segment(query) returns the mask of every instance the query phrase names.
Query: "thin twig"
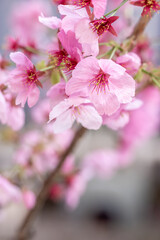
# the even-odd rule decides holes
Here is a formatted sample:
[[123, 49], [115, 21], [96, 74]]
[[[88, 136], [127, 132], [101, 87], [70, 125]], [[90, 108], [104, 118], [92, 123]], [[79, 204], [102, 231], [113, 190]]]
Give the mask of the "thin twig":
[[34, 219], [38, 212], [43, 206], [45, 202], [48, 195], [49, 190], [52, 184], [55, 177], [61, 168], [66, 158], [73, 150], [78, 142], [79, 139], [83, 136], [86, 131], [86, 129], [82, 127], [75, 133], [75, 135], [70, 145], [63, 154], [62, 154], [56, 167], [49, 175], [44, 182], [43, 186], [38, 196], [37, 197], [37, 202], [35, 206], [32, 210], [30, 210], [23, 222], [19, 230], [17, 240], [24, 240], [28, 239], [29, 235], [29, 230]]

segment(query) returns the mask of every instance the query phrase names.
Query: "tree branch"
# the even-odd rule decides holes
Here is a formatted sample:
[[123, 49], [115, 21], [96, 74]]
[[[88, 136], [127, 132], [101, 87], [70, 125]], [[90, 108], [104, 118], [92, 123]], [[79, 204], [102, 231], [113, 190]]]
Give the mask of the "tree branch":
[[124, 47], [127, 51], [131, 51], [135, 46], [138, 39], [143, 33], [146, 27], [150, 21], [152, 17], [155, 14], [152, 14], [151, 17], [145, 16], [141, 16], [141, 17], [138, 22], [135, 26], [132, 33], [126, 40], [124, 43]]
[[83, 136], [86, 131], [86, 129], [82, 127], [78, 129], [70, 145], [63, 154], [62, 154], [56, 167], [49, 175], [44, 182], [43, 186], [37, 197], [37, 201], [35, 207], [31, 210], [29, 212], [25, 218], [19, 230], [17, 239], [20, 240], [24, 240], [28, 239], [29, 235], [29, 230], [32, 223], [38, 212], [43, 206], [45, 202], [48, 195], [49, 190], [52, 184], [55, 177], [63, 165], [64, 162], [66, 158], [73, 150], [78, 142], [79, 139]]

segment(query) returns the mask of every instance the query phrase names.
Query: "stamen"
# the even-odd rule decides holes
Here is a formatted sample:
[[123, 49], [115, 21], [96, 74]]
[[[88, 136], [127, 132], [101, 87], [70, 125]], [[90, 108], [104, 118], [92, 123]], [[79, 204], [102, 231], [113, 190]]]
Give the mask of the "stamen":
[[94, 32], [96, 32], [98, 35], [99, 36], [103, 34], [103, 33], [108, 31], [112, 33], [113, 35], [117, 36], [117, 35], [114, 29], [111, 25], [114, 21], [115, 21], [120, 17], [115, 16], [108, 18], [104, 17], [100, 19], [94, 20], [90, 22], [90, 26]]
[[73, 2], [73, 6], [74, 5], [78, 6], [82, 8], [90, 5], [91, 4], [91, 0], [73, 0], [72, 4]]
[[94, 87], [93, 88], [93, 91], [96, 90], [98, 94], [99, 93], [103, 91], [104, 93], [107, 85], [108, 89], [109, 88], [108, 83], [108, 79], [110, 75], [105, 73], [101, 70], [100, 70], [98, 74], [97, 73], [96, 77], [90, 80], [90, 86]]

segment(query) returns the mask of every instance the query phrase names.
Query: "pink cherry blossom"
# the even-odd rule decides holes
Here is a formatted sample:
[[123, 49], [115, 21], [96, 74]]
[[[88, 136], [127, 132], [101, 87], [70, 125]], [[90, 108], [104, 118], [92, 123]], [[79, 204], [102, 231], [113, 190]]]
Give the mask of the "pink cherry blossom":
[[5, 124], [7, 121], [7, 112], [8, 114], [7, 108], [7, 104], [4, 96], [2, 92], [0, 90], [0, 120], [2, 124]]
[[49, 99], [43, 99], [37, 106], [33, 108], [31, 114], [34, 121], [39, 124], [44, 124], [48, 121], [49, 117], [49, 112], [51, 111], [51, 107], [50, 104]]
[[46, 15], [50, 13], [50, 8], [47, 2], [41, 1], [33, 0], [28, 3], [27, 1], [19, 2], [19, 4], [14, 6], [10, 19], [11, 19], [11, 23], [13, 34], [17, 40], [18, 37], [20, 45], [24, 46], [28, 46], [32, 43], [33, 46], [36, 46], [39, 41], [41, 37], [42, 31], [43, 30], [42, 25], [40, 25], [38, 21], [38, 17], [43, 11]]
[[149, 16], [147, 15], [151, 16], [151, 12], [153, 11], [157, 11], [160, 10], [160, 6], [159, 1], [153, 0], [136, 0], [129, 2], [133, 5], [137, 6], [144, 7], [143, 10], [142, 14], [140, 15], [144, 16], [146, 15]]
[[7, 119], [6, 124], [11, 127], [14, 131], [18, 131], [19, 130], [24, 126], [25, 120], [25, 116], [24, 109], [19, 106], [18, 104], [18, 107], [15, 103], [15, 95], [11, 94], [9, 90], [6, 90], [5, 95], [5, 97], [7, 105]]
[[86, 188], [86, 186], [91, 177], [88, 171], [82, 171], [74, 177], [73, 178], [70, 184], [67, 188], [65, 192], [65, 199], [66, 203], [70, 208], [74, 209], [78, 204], [81, 196], [84, 192]]
[[10, 82], [11, 90], [16, 93], [18, 94], [16, 98], [16, 105], [21, 104], [22, 107], [24, 107], [26, 101], [28, 102], [28, 106], [31, 107], [35, 105], [38, 100], [39, 96], [39, 90], [37, 86], [43, 87], [42, 86], [38, 79], [39, 74], [40, 73], [36, 71], [35, 67], [32, 63], [23, 53], [19, 52], [14, 52], [16, 53], [11, 53], [10, 56], [11, 60], [16, 63], [16, 69], [12, 71], [10, 78]]
[[22, 193], [23, 200], [25, 204], [25, 205], [28, 209], [32, 209], [34, 206], [36, 202], [36, 198], [34, 193], [32, 191], [28, 190], [24, 190]]
[[24, 126], [25, 118], [24, 110], [21, 107], [17, 106], [9, 106], [8, 111], [9, 109], [7, 124], [9, 126], [15, 131], [18, 131], [19, 130]]
[[47, 96], [50, 100], [50, 104], [52, 108], [56, 105], [62, 101], [66, 98], [68, 97], [65, 92], [65, 88], [66, 84], [64, 81], [60, 81], [62, 82], [56, 84], [51, 87], [47, 93]]
[[22, 197], [20, 189], [16, 186], [10, 182], [4, 177], [1, 174], [0, 177], [0, 205], [2, 205], [2, 206], [9, 203], [9, 202], [13, 201], [17, 202], [21, 201]]
[[45, 17], [42, 13], [40, 17], [39, 15], [39, 22], [52, 29], [56, 29], [61, 27], [61, 19], [58, 18], [53, 16], [51, 17]]
[[94, 14], [96, 18], [99, 18], [103, 16], [105, 12], [107, 4], [107, 1], [109, 0], [97, 0], [99, 1], [95, 0], [72, 0], [71, 3], [79, 7], [81, 7], [81, 8], [90, 6], [93, 7]]
[[141, 65], [141, 61], [140, 57], [136, 54], [132, 52], [130, 52], [126, 54], [118, 57], [116, 60], [116, 62], [125, 68], [126, 68], [127, 73], [131, 75], [133, 75], [137, 72]]
[[118, 167], [120, 154], [114, 150], [96, 150], [98, 151], [94, 151], [86, 156], [85, 157], [83, 160], [83, 168], [86, 169], [91, 172], [92, 176], [92, 177], [96, 176], [109, 178], [107, 177], [110, 177], [116, 171]]
[[115, 16], [113, 16], [108, 18], [104, 17], [100, 19], [97, 19], [90, 22], [90, 25], [94, 33], [95, 32], [99, 35], [97, 36], [101, 36], [104, 32], [108, 31], [114, 35], [117, 36], [117, 34], [115, 30], [112, 26], [112, 23], [116, 21], [119, 17]]
[[58, 67], [62, 65], [65, 72], [68, 73], [72, 70], [74, 69], [77, 64], [82, 58], [82, 46], [80, 45], [75, 37], [75, 36], [74, 32], [70, 31], [69, 30], [66, 34], [62, 29], [58, 34], [58, 37], [63, 48], [64, 49], [57, 50], [53, 50], [49, 52], [50, 64], [52, 64]]
[[64, 100], [54, 107], [50, 113], [49, 120], [54, 120], [53, 125], [52, 124], [54, 133], [59, 133], [71, 128], [75, 120], [80, 123], [85, 127], [89, 129], [95, 129], [93, 130], [99, 129], [102, 123], [102, 119], [98, 113], [88, 100], [84, 98], [73, 96], [72, 96], [67, 99]]
[[123, 128], [121, 132], [121, 136], [126, 145], [134, 145], [142, 142], [155, 134], [158, 128], [159, 124], [159, 113], [160, 115], [159, 109], [160, 99], [159, 90], [152, 86], [147, 88], [137, 96], [143, 101], [143, 104], [141, 108], [134, 110], [130, 112], [130, 120], [128, 124]]
[[110, 116], [104, 115], [103, 118], [103, 124], [107, 125], [108, 127], [113, 129], [114, 130], [118, 130], [116, 129], [122, 128], [127, 124], [129, 123], [130, 116], [130, 112], [141, 107], [143, 104], [143, 102], [139, 99], [134, 98], [133, 101], [127, 104], [121, 104], [120, 108], [114, 114]]
[[[28, 175], [38, 174], [42, 174], [54, 168], [56, 163], [57, 163], [57, 159], [56, 146], [54, 146], [54, 141], [51, 140], [51, 135], [49, 139], [39, 131], [31, 131], [26, 134], [25, 134], [21, 140], [21, 143], [19, 148], [15, 154], [14, 157], [15, 162], [19, 163], [25, 170], [25, 171]], [[60, 144], [59, 147], [60, 149]]]
[[49, 18], [40, 17], [40, 22], [49, 27], [54, 29], [59, 28], [63, 30], [66, 34], [69, 31], [75, 33], [75, 36], [79, 43], [80, 44], [82, 45], [82, 49], [84, 53], [84, 56], [91, 55], [97, 56], [99, 51], [98, 40], [98, 35], [91, 28], [89, 24], [90, 22], [87, 12], [85, 8], [81, 9], [77, 9], [77, 7], [76, 6], [68, 5], [59, 5], [58, 8], [60, 14], [64, 16], [62, 20], [58, 19], [54, 17]]
[[80, 89], [87, 88], [89, 97], [91, 101], [101, 115], [105, 114], [107, 115], [111, 115], [116, 112], [119, 108], [121, 103], [128, 103], [132, 101], [132, 97], [134, 97], [135, 93], [135, 82], [133, 78], [125, 72], [125, 68], [117, 64], [111, 60], [105, 59], [98, 60], [94, 57], [89, 57], [84, 59], [78, 63], [75, 69], [72, 73], [72, 77], [66, 85], [66, 93], [69, 95], [79, 91]]

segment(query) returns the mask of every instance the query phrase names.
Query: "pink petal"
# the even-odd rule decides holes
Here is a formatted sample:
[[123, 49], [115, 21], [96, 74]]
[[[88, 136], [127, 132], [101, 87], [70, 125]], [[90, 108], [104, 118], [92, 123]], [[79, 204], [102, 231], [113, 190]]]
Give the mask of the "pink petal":
[[36, 197], [34, 193], [28, 190], [25, 190], [23, 193], [23, 199], [25, 204], [28, 209], [30, 209], [34, 207], [36, 201]]
[[68, 16], [73, 18], [73, 19], [78, 17], [81, 18], [88, 17], [88, 15], [85, 8], [77, 8], [77, 6], [71, 5], [59, 5], [58, 8], [60, 14], [63, 15]]
[[93, 77], [99, 73], [100, 67], [99, 68], [98, 60], [94, 57], [88, 57], [80, 61], [77, 65], [75, 69], [72, 73], [72, 75], [74, 78], [78, 78], [85, 81], [93, 78]]
[[120, 105], [120, 104], [116, 96], [106, 89], [106, 90], [104, 93], [103, 91], [98, 93], [97, 92], [96, 90], [92, 91], [92, 89], [90, 93], [91, 102], [93, 103], [100, 115], [106, 114], [107, 115], [112, 115], [114, 113], [119, 109]]
[[69, 102], [66, 100], [63, 101], [59, 103], [59, 104], [54, 107], [53, 108], [49, 115], [49, 121], [50, 121], [56, 118], [62, 114], [67, 110], [68, 110], [71, 105], [67, 103]]
[[26, 68], [33, 68], [33, 65], [31, 61], [21, 52], [13, 52], [15, 53], [10, 53], [10, 57], [13, 62], [20, 66], [24, 66]]
[[132, 100], [133, 101], [127, 104], [126, 105], [124, 108], [124, 109], [129, 111], [134, 110], [139, 108], [143, 105], [143, 101], [139, 99], [136, 98]]
[[82, 105], [78, 107], [78, 109], [76, 113], [76, 117], [77, 121], [81, 123], [85, 128], [92, 129], [96, 130], [100, 128], [102, 124], [102, 119], [100, 115], [98, 113], [93, 106], [87, 105]]
[[109, 80], [109, 88], [111, 92], [115, 94], [120, 102], [121, 103], [127, 103], [131, 101], [132, 101], [132, 97], [134, 97], [135, 93], [135, 81], [131, 76], [126, 73], [125, 74], [121, 76], [118, 78], [114, 78], [110, 77]]
[[28, 95], [28, 105], [29, 107], [33, 107], [37, 102], [39, 98], [40, 93], [39, 89], [35, 86], [33, 86]]
[[23, 127], [25, 119], [25, 117], [24, 110], [22, 108], [18, 107], [12, 107], [10, 111], [10, 117], [8, 119], [7, 123], [14, 131], [18, 131], [19, 130]]
[[16, 98], [16, 103], [15, 101], [16, 105], [22, 104], [21, 105], [23, 108], [25, 104], [28, 96], [28, 90], [26, 91], [19, 92]]
[[133, 75], [137, 72], [141, 65], [141, 60], [138, 55], [132, 52], [128, 53], [118, 57], [116, 60], [116, 62], [126, 68], [127, 72], [132, 75]]
[[106, 125], [114, 130], [116, 130], [120, 128], [123, 128], [129, 121], [129, 114], [127, 112], [123, 112], [123, 111], [118, 115], [120, 116], [115, 117], [115, 118], [111, 116], [112, 117], [107, 117], [103, 123], [106, 124]]
[[107, 4], [107, 1], [109, 0], [97, 0], [99, 1], [95, 0], [92, 0], [92, 3], [94, 7], [94, 14], [96, 18], [99, 18], [103, 16], [105, 12]]
[[71, 57], [77, 59], [79, 62], [81, 56], [79, 56], [79, 52], [80, 52], [82, 56], [81, 50], [82, 52], [82, 47], [80, 43], [78, 43], [78, 41], [75, 37], [75, 33], [71, 31], [68, 31], [67, 34], [62, 30], [58, 33], [58, 37], [63, 47]]
[[89, 25], [90, 21], [88, 18], [84, 18], [79, 21], [75, 27], [75, 33], [76, 37], [78, 40], [81, 45], [82, 43], [82, 47], [84, 54], [84, 56], [91, 56], [89, 55], [97, 56], [99, 52], [98, 37], [97, 33], [92, 30]]
[[53, 107], [59, 103], [63, 100], [68, 97], [65, 93], [65, 87], [66, 83], [65, 82], [61, 82], [59, 83], [58, 83], [54, 85], [49, 89], [47, 93], [47, 97], [49, 97], [51, 101], [49, 102], [51, 102], [51, 106]]
[[52, 29], [56, 29], [61, 27], [61, 19], [58, 18], [53, 16], [51, 17], [45, 17], [42, 15], [43, 16], [39, 16], [39, 22]]
[[117, 64], [113, 61], [108, 59], [101, 59], [100, 61], [99, 59], [99, 64], [100, 68], [104, 71], [103, 72], [113, 76], [117, 76], [121, 75], [125, 73], [126, 69], [121, 66], [122, 65]]
[[74, 110], [71, 109], [67, 110], [67, 111], [63, 113], [58, 117], [57, 118], [53, 124], [53, 131], [55, 134], [64, 132], [65, 131], [71, 128], [75, 120], [75, 115], [74, 117], [73, 111]]
[[70, 95], [80, 91], [84, 88], [88, 86], [88, 81], [86, 80], [85, 82], [84, 79], [80, 79], [72, 78], [67, 82], [66, 87], [66, 94], [70, 96]]
[[0, 90], [0, 122], [1, 120], [2, 124], [5, 124], [7, 120], [7, 106], [6, 101], [4, 97], [4, 96]]

